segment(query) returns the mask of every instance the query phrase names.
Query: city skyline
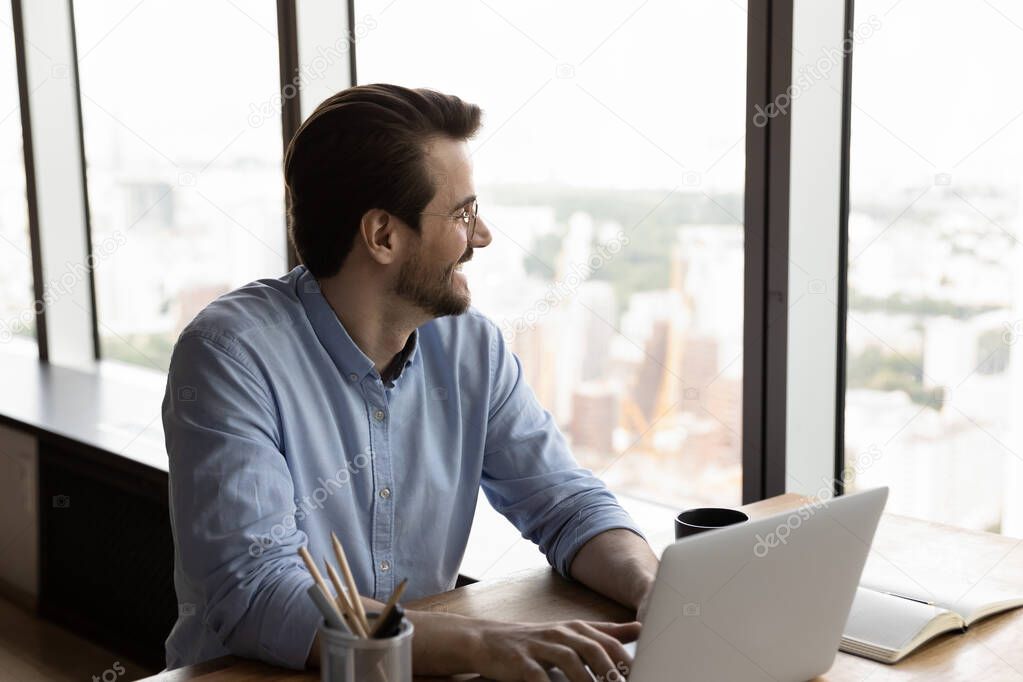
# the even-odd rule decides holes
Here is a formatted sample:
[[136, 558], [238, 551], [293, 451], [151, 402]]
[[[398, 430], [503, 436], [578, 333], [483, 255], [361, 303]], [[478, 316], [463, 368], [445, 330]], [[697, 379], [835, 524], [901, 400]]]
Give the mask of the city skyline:
[[[419, 29], [430, 10], [380, 1], [356, 3], [357, 15], [374, 19], [359, 43], [359, 78], [437, 87], [483, 104], [486, 127], [471, 144], [483, 214], [494, 223], [495, 244], [466, 267], [478, 306], [509, 333], [541, 403], [550, 409], [586, 464], [605, 473], [618, 489], [657, 498], [736, 504], [741, 490], [742, 212], [746, 18], [743, 4], [703, 2], [687, 9], [659, 2], [597, 12], [592, 26], [566, 36], [555, 29], [562, 12], [579, 11], [571, 3], [540, 20], [528, 2], [502, 18], [478, 3], [462, 3], [464, 21], [488, 28], [439, 43]], [[1023, 93], [998, 86], [1001, 70], [1020, 56], [1011, 20], [1017, 11], [1004, 2], [980, 3], [965, 28], [947, 1], [926, 12], [920, 2], [857, 2], [857, 24], [875, 18], [878, 29], [858, 44], [853, 73], [846, 458], [857, 470], [852, 485], [892, 484], [892, 510], [994, 530], [1023, 527], [1019, 504], [1023, 434], [1011, 418], [1023, 405], [1023, 361], [1016, 338], [1023, 337], [1023, 296], [1018, 269], [1023, 182], [1015, 159], [1023, 145]], [[104, 37], [132, 4], [76, 2], [89, 191], [102, 356], [164, 370], [176, 334], [212, 297], [259, 277], [280, 275], [286, 264], [279, 112], [264, 106], [279, 94], [273, 3], [256, 6], [245, 16], [221, 2], [192, 49], [173, 57], [157, 48], [183, 30], [188, 16], [156, 1], [125, 18], [131, 29]], [[33, 301], [18, 117], [9, 113], [0, 123], [0, 154], [5, 180], [0, 190], [0, 320], [16, 335], [31, 337]], [[676, 89], [650, 88], [624, 64], [690, 64]], [[979, 73], [954, 53], [928, 49], [928, 37], [955, 28], [963, 45], [992, 67]], [[216, 39], [221, 26], [236, 26], [236, 49], [222, 55]], [[213, 61], [220, 65], [205, 77], [182, 82], [173, 76]], [[522, 62], [502, 80], [489, 77], [509, 52]], [[395, 60], [389, 47], [399, 42], [424, 55], [422, 60]], [[0, 90], [17, 94], [11, 59], [0, 73]], [[312, 78], [302, 95], [314, 100], [331, 94], [325, 83]], [[906, 98], [899, 72], [916, 73], [914, 96]], [[154, 59], [125, 62], [122, 55], [144, 49]], [[966, 469], [975, 473], [970, 486], [950, 487]], [[934, 486], [913, 478], [936, 469]], [[960, 95], [937, 98], [951, 82]], [[692, 93], [714, 106], [693, 106]]]

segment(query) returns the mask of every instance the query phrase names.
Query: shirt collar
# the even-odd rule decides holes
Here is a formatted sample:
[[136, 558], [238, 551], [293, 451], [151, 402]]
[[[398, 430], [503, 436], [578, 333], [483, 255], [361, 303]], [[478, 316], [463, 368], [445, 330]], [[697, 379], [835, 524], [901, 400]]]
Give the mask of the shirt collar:
[[[353, 375], [360, 380], [370, 374], [377, 375], [373, 363], [362, 351], [352, 339], [325, 298], [315, 277], [303, 266], [298, 266], [302, 271], [296, 282], [297, 294], [318, 339], [340, 372], [350, 379]], [[417, 355], [419, 330], [415, 329], [411, 335], [403, 351], [404, 359], [402, 371], [412, 365]]]
[[392, 384], [398, 381], [406, 369], [412, 365], [418, 346], [418, 328], [410, 336], [405, 346], [400, 353], [399, 368], [396, 376], [392, 377], [390, 381]]

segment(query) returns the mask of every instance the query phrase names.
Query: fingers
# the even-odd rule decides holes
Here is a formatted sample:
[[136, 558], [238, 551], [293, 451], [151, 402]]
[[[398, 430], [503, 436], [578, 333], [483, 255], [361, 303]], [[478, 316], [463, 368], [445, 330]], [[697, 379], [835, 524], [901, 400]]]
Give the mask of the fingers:
[[585, 667], [577, 651], [568, 646], [562, 644], [546, 643], [541, 642], [535, 646], [533, 654], [537, 660], [559, 668], [571, 682], [592, 682], [592, 677]]
[[[615, 663], [609, 653], [600, 642], [568, 626], [557, 626], [549, 635], [550, 640], [570, 648], [592, 671], [601, 680], [606, 680], [611, 671], [615, 669]], [[613, 641], [617, 641], [607, 635], [601, 635], [609, 638]]]
[[534, 661], [528, 660], [523, 663], [522, 680], [525, 682], [550, 682], [550, 678], [544, 668]]
[[621, 642], [630, 642], [638, 639], [641, 629], [641, 623], [637, 621], [626, 623], [614, 623], [585, 621], [586, 624], [596, 629], [613, 637]]
[[608, 654], [616, 665], [622, 663], [631, 667], [633, 660], [620, 640], [599, 630], [589, 623], [584, 622], [579, 625], [579, 632], [583, 635], [597, 642]]
[[486, 657], [486, 666], [477, 671], [495, 679], [517, 679], [529, 682], [549, 682], [546, 668], [558, 667], [571, 682], [591, 682], [595, 679], [612, 682], [624, 680], [632, 664], [632, 658], [621, 643], [638, 638], [641, 626], [638, 622], [625, 623], [590, 622], [574, 620], [565, 622], [529, 625], [503, 625], [509, 629], [507, 636], [496, 638], [497, 651], [507, 655], [499, 657], [492, 656]]

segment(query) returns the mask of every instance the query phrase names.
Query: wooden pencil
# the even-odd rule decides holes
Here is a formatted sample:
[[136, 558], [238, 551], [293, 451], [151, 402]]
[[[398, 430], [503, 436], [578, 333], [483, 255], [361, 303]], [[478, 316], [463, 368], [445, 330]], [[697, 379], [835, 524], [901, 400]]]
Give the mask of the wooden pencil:
[[341, 581], [334, 567], [325, 558], [324, 560], [329, 576], [334, 586], [338, 596], [338, 603], [345, 618], [346, 622], [350, 622], [356, 635], [363, 638], [368, 638], [368, 631], [358, 619], [341, 583]]
[[357, 617], [362, 624], [365, 631], [369, 632], [369, 626], [361, 600], [342, 545], [335, 533], [331, 532], [331, 536], [333, 548], [340, 568], [346, 582], [353, 606]]
[[397, 603], [404, 591], [409, 580], [405, 577], [399, 584], [389, 597], [383, 610], [380, 614], [369, 633], [370, 638], [374, 638]]
[[337, 616], [339, 620], [342, 620], [342, 615], [332, 597], [331, 593], [311, 556], [310, 556], [306, 547], [299, 547], [298, 553], [306, 565], [316, 584], [325, 596], [327, 601], [331, 604], [334, 609], [338, 611]]

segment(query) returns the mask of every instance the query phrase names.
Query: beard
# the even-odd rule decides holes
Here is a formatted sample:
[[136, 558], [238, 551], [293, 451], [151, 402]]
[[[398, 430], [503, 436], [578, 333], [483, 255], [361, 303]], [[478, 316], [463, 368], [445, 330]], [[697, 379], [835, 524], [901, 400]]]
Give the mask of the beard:
[[427, 264], [417, 253], [404, 263], [399, 271], [395, 290], [396, 294], [436, 318], [463, 314], [469, 307], [471, 298], [468, 292], [463, 293], [455, 290], [453, 274], [456, 266], [472, 258], [472, 247], [468, 247], [463, 256], [456, 263], [447, 266]]

